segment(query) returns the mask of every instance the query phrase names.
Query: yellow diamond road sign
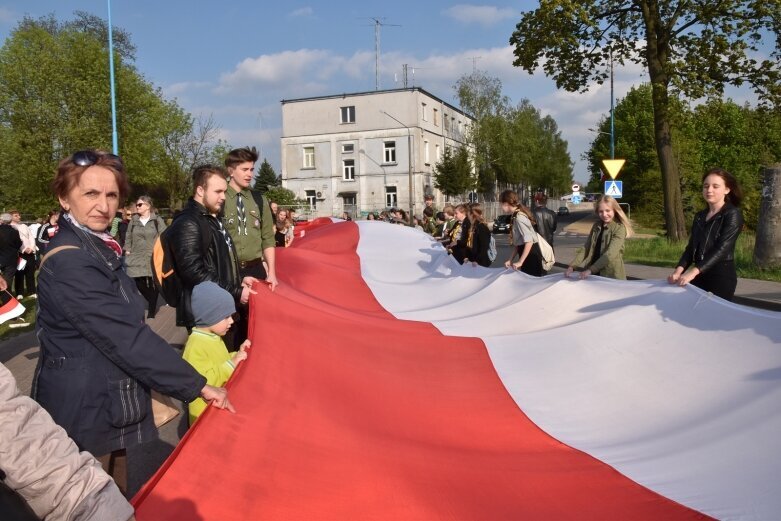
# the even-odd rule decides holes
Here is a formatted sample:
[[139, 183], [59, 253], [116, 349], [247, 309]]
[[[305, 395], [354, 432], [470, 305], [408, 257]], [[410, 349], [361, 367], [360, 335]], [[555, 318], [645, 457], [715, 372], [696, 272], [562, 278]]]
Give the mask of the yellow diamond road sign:
[[611, 179], [615, 179], [619, 173], [621, 169], [625, 163], [625, 159], [603, 159], [602, 162], [608, 174], [610, 175]]

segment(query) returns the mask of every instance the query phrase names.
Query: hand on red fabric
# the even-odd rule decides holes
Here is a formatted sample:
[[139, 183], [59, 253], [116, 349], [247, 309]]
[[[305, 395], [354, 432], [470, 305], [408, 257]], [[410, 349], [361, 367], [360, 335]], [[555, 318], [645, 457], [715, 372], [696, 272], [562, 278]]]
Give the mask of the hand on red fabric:
[[235, 414], [235, 409], [228, 399], [228, 392], [225, 388], [210, 386], [212, 385], [205, 385], [201, 392], [201, 397], [211, 405], [222, 409], [226, 409]]

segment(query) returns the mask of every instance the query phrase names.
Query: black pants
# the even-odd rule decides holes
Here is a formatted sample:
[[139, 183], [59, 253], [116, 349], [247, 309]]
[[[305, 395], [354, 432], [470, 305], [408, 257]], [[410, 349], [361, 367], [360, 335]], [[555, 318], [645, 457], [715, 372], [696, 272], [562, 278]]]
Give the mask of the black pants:
[[15, 277], [16, 271], [16, 265], [9, 266], [0, 268], [0, 272], [3, 278], [7, 284], [7, 291], [12, 294], [13, 285]]
[[[520, 269], [524, 273], [534, 276], [540, 277], [546, 274], [542, 267], [543, 261], [541, 251], [538, 243], [533, 243], [533, 245]], [[524, 249], [524, 245], [517, 246], [517, 253], [520, 259]]]
[[695, 286], [700, 288], [726, 300], [732, 301], [735, 293], [737, 282], [737, 278], [734, 261], [727, 261], [718, 263], [706, 271], [696, 276], [691, 282]]
[[138, 290], [148, 303], [148, 318], [154, 318], [156, 314], [158, 297], [158, 292], [151, 277], [134, 277]]
[[29, 253], [27, 254], [21, 254], [21, 257], [27, 261], [27, 263], [24, 270], [17, 270], [14, 277], [14, 295], [19, 295], [28, 296], [36, 293], [35, 282], [36, 259], [34, 253]]
[[[225, 342], [228, 347], [229, 351], [237, 351], [241, 345], [248, 337], [248, 331], [249, 319], [248, 312], [249, 310], [248, 305], [237, 305], [237, 317], [233, 326], [226, 337]], [[243, 281], [243, 277], [252, 276], [262, 281], [266, 279], [267, 275], [266, 271], [262, 262], [255, 262], [240, 268], [240, 277]]]

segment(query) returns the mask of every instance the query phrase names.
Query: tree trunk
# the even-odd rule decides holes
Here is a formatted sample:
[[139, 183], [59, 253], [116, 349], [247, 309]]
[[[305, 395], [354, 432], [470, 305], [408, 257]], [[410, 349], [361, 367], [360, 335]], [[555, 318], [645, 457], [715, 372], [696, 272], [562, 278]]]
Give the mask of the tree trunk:
[[754, 261], [761, 268], [768, 268], [781, 266], [781, 162], [764, 169], [763, 176], [763, 185], [761, 202], [754, 255]]
[[668, 88], [670, 79], [666, 69], [669, 64], [668, 49], [666, 41], [670, 34], [664, 34], [664, 25], [660, 20], [657, 0], [651, 0], [642, 3], [647, 38], [646, 59], [652, 86], [655, 143], [662, 177], [666, 228], [668, 240], [683, 240], [688, 236], [683, 211], [679, 171], [673, 157], [669, 113], [669, 97]]

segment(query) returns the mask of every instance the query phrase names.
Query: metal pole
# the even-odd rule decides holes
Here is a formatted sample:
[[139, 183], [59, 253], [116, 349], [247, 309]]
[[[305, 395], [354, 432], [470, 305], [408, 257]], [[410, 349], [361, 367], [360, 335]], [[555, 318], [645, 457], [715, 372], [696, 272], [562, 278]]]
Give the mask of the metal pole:
[[119, 155], [118, 144], [118, 139], [116, 117], [116, 108], [115, 85], [114, 70], [113, 47], [113, 37], [111, 17], [111, 0], [107, 0], [108, 6], [108, 31], [110, 78], [110, 92], [111, 102], [112, 124], [112, 138], [113, 152], [115, 155]]
[[610, 140], [611, 159], [615, 159], [615, 139], [614, 116], [614, 80], [613, 63], [612, 50], [611, 48], [610, 57], [611, 87], [611, 101], [610, 118], [611, 116], [610, 125]]

